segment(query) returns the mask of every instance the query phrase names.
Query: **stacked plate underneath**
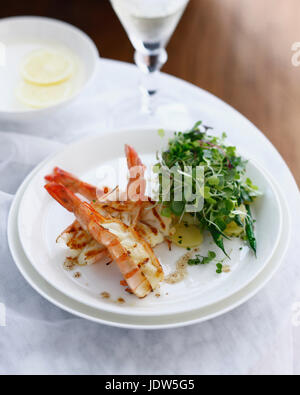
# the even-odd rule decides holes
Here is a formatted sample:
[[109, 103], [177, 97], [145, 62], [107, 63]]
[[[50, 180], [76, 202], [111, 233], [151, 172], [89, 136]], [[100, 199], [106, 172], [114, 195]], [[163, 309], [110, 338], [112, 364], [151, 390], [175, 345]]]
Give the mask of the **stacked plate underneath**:
[[[155, 162], [155, 156], [162, 143], [156, 129], [118, 131], [81, 141], [69, 146], [55, 156], [45, 161], [33, 171], [20, 188], [11, 209], [9, 220], [8, 234], [11, 251], [18, 268], [33, 288], [52, 303], [71, 313], [96, 322], [121, 327], [147, 329], [169, 328], [183, 326], [204, 321], [225, 313], [242, 304], [260, 290], [271, 278], [280, 265], [289, 243], [290, 233], [290, 215], [284, 196], [276, 183], [266, 170], [256, 163], [256, 158], [249, 157], [248, 173], [263, 192], [263, 197], [257, 200], [254, 206], [257, 238], [259, 243], [257, 259], [250, 253], [240, 253], [237, 243], [233, 241], [232, 249], [231, 272], [218, 275], [214, 266], [189, 268], [189, 274], [185, 280], [175, 285], [162, 284], [159, 297], [153, 294], [142, 300], [126, 293], [120, 286], [121, 277], [115, 265], [100, 265], [78, 268], [78, 276], [64, 270], [63, 264], [66, 251], [55, 243], [56, 239], [63, 229], [72, 222], [73, 216], [51, 200], [44, 189], [44, 178], [56, 165], [65, 169], [92, 183], [107, 185], [113, 177], [102, 169], [114, 168], [119, 175], [118, 169], [124, 168], [123, 144], [133, 145], [146, 165], [151, 167]], [[156, 252], [166, 272], [171, 272], [177, 260], [184, 252], [176, 247], [170, 252], [166, 246], [160, 246]], [[208, 236], [202, 248], [204, 254], [212, 247]], [[238, 150], [242, 152], [244, 147], [237, 146]], [[102, 298], [107, 294], [111, 298]], [[173, 134], [169, 131], [167, 137]]]

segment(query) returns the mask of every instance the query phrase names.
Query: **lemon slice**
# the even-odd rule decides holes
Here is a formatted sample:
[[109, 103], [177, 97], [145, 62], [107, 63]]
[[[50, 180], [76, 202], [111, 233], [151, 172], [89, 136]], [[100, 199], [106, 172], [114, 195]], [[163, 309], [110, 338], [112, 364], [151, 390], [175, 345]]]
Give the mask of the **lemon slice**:
[[44, 108], [52, 106], [61, 102], [65, 100], [70, 97], [72, 90], [72, 86], [70, 82], [65, 82], [58, 85], [48, 86], [41, 86], [33, 85], [23, 81], [20, 85], [17, 91], [17, 96], [20, 101], [29, 106], [35, 108]]
[[51, 85], [60, 83], [70, 78], [73, 72], [74, 66], [72, 59], [64, 54], [63, 53], [50, 50], [44, 50], [35, 51], [25, 58], [21, 66], [21, 73], [24, 79], [28, 82], [38, 85]]

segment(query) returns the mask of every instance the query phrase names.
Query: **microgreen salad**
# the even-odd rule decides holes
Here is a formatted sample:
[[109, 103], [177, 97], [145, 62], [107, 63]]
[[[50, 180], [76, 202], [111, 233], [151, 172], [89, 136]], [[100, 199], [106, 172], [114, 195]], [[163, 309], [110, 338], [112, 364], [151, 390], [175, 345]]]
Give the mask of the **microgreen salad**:
[[[159, 201], [163, 206], [162, 214], [167, 217], [173, 217], [180, 223], [191, 217], [196, 225], [203, 230], [209, 231], [216, 245], [229, 257], [224, 245], [224, 240], [233, 237], [238, 237], [247, 241], [256, 256], [257, 242], [254, 231], [254, 222], [251, 211], [251, 205], [257, 197], [261, 195], [258, 187], [254, 185], [251, 179], [246, 176], [247, 161], [237, 154], [236, 147], [224, 144], [227, 136], [224, 132], [220, 138], [210, 134], [211, 128], [202, 126], [202, 122], [198, 122], [189, 132], [176, 132], [173, 138], [169, 140], [168, 149], [157, 156], [159, 162], [155, 168], [159, 170]], [[194, 169], [200, 166], [204, 169], [204, 181], [199, 179], [196, 170], [191, 173], [190, 180], [195, 199], [203, 199], [203, 206], [200, 210], [193, 213], [187, 212], [188, 203], [184, 198], [180, 202], [174, 198], [176, 190], [176, 177], [184, 175], [186, 167]], [[167, 200], [162, 183], [164, 174], [172, 178]], [[190, 265], [204, 264], [212, 260], [212, 256], [205, 259], [200, 257], [190, 261]], [[178, 174], [174, 174], [174, 166]], [[158, 135], [164, 135], [161, 130]]]

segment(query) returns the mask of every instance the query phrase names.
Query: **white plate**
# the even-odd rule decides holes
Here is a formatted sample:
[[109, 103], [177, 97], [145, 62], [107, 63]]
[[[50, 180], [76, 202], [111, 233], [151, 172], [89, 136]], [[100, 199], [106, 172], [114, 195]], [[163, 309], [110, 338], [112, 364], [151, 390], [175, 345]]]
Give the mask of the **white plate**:
[[20, 188], [11, 207], [8, 222], [8, 240], [11, 252], [15, 262], [18, 268], [25, 279], [36, 291], [46, 299], [58, 307], [68, 312], [91, 321], [111, 326], [136, 329], [161, 329], [181, 327], [198, 323], [214, 318], [230, 311], [248, 300], [252, 297], [267, 284], [279, 268], [285, 254], [289, 245], [290, 237], [290, 218], [288, 208], [280, 190], [276, 187], [280, 200], [281, 206], [283, 210], [283, 227], [285, 231], [282, 235], [277, 250], [270, 261], [254, 281], [233, 296], [211, 306], [190, 312], [171, 316], [149, 317], [138, 317], [114, 314], [88, 307], [85, 305], [77, 302], [58, 291], [42, 278], [33, 267], [27, 258], [22, 248], [18, 235], [18, 220], [19, 204], [28, 185], [32, 178], [44, 164], [42, 164], [26, 179]]
[[[40, 17], [14, 17], [0, 20], [0, 83], [1, 87], [0, 94], [0, 119], [11, 119], [15, 121], [24, 121], [36, 119], [38, 117], [47, 116], [74, 100], [94, 77], [97, 69], [99, 56], [97, 48], [91, 39], [84, 33], [75, 27], [64, 22], [52, 19]], [[51, 107], [43, 109], [32, 109], [19, 102], [16, 97], [16, 93], [17, 87], [21, 80], [20, 69], [20, 65], [24, 57], [33, 51], [44, 47], [67, 51], [73, 58], [77, 69], [73, 84], [73, 93], [67, 100]]]
[[[256, 260], [252, 253], [238, 250], [241, 245], [238, 240], [227, 243], [227, 250], [232, 250], [231, 271], [217, 276], [215, 264], [189, 268], [189, 276], [181, 283], [174, 285], [163, 284], [160, 291], [161, 297], [158, 298], [153, 294], [142, 300], [127, 294], [119, 284], [122, 278], [116, 266], [95, 265], [76, 270], [82, 274], [80, 278], [75, 280], [72, 272], [66, 272], [62, 267], [67, 252], [55, 243], [56, 238], [65, 227], [71, 223], [74, 217], [49, 197], [43, 188], [44, 182], [43, 177], [57, 165], [97, 185], [101, 167], [108, 165], [118, 166], [118, 159], [123, 158], [124, 143], [133, 144], [147, 165], [155, 164], [155, 153], [162, 144], [156, 130], [137, 130], [117, 132], [78, 142], [70, 146], [43, 165], [29, 183], [22, 199], [19, 215], [19, 235], [24, 250], [28, 258], [42, 277], [58, 290], [77, 301], [91, 307], [114, 313], [138, 316], [146, 316], [171, 315], [206, 307], [229, 297], [243, 288], [259, 275], [275, 252], [282, 233], [282, 212], [277, 193], [274, 188], [270, 176], [252, 162], [249, 163], [248, 174], [264, 193], [264, 197], [258, 200], [254, 206], [254, 213], [257, 218], [258, 257]], [[156, 251], [167, 275], [175, 268], [176, 261], [186, 252], [180, 248], [173, 248], [172, 253], [165, 245], [159, 247]], [[215, 250], [222, 259], [222, 254], [212, 245], [210, 236], [206, 240], [201, 250], [205, 254], [209, 250]], [[111, 300], [103, 300], [100, 295], [107, 291], [111, 296]], [[126, 304], [120, 305], [116, 302], [120, 297], [126, 300]], [[168, 132], [167, 136], [172, 136], [174, 132]], [[116, 182], [111, 182], [108, 186], [114, 186]], [[105, 179], [102, 185], [108, 185]]]

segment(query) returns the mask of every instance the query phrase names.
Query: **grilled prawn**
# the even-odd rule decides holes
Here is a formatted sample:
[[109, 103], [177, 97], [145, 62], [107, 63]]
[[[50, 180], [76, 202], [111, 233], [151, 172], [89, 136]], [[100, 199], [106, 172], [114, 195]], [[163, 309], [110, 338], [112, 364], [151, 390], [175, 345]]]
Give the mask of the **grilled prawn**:
[[[122, 203], [118, 202], [113, 202], [109, 205], [104, 205], [99, 202], [96, 206], [95, 203], [101, 199], [104, 201], [109, 197], [111, 198], [109, 188], [98, 189], [94, 186], [82, 181], [72, 174], [56, 166], [52, 173], [46, 176], [45, 179], [48, 182], [54, 182], [63, 185], [74, 193], [78, 193], [88, 199], [94, 207], [101, 214], [106, 217], [112, 216], [118, 218], [128, 225], [135, 224], [141, 211], [141, 206], [131, 202]], [[88, 233], [80, 225], [77, 220], [64, 231], [57, 239], [57, 242], [65, 244], [70, 250], [70, 257], [76, 260], [79, 265], [91, 265], [100, 262], [108, 262], [110, 258], [105, 247], [94, 241]], [[125, 146], [127, 161], [129, 170], [134, 167], [136, 170], [131, 173], [128, 185], [128, 190], [135, 182], [135, 186], [139, 177], [144, 177], [145, 168], [140, 160], [135, 150], [129, 146]], [[140, 193], [145, 194], [145, 183], [140, 186]], [[125, 194], [119, 198], [126, 198]], [[134, 176], [131, 178], [131, 174]]]
[[155, 290], [164, 277], [163, 271], [161, 266], [153, 251], [146, 241], [141, 238], [134, 228], [127, 226], [119, 220], [113, 218], [109, 219], [104, 217], [95, 210], [89, 203], [83, 202], [72, 192], [62, 185], [53, 182], [46, 185], [45, 188], [51, 196], [69, 211], [74, 213], [77, 220], [83, 229], [88, 232], [95, 241], [106, 248], [110, 256], [117, 264], [121, 272], [131, 291], [140, 298], [147, 296], [152, 290]]
[[[82, 181], [73, 175], [57, 167], [54, 170], [52, 174], [45, 177], [48, 182], [57, 182], [67, 187], [74, 193], [78, 193], [88, 199], [96, 210], [105, 217], [110, 217], [117, 218], [129, 226], [133, 226], [150, 245], [154, 247], [164, 242], [165, 238], [170, 236], [172, 232], [171, 225], [171, 219], [161, 216], [159, 207], [153, 202], [145, 196], [146, 185], [145, 176], [145, 168], [136, 151], [131, 146], [126, 145], [125, 150], [130, 177], [127, 188], [127, 195], [135, 199], [139, 196], [139, 200], [135, 201], [125, 200], [126, 194], [120, 196], [120, 201], [111, 201], [109, 188], [98, 189], [94, 186]], [[81, 244], [77, 242], [83, 238], [82, 230], [75, 222], [70, 228], [78, 230], [71, 232], [69, 227], [62, 233], [58, 240], [63, 242], [73, 250], [73, 256], [78, 257], [80, 264], [92, 264], [97, 262], [97, 252], [102, 246], [95, 246], [90, 255], [86, 255], [86, 249], [81, 248], [77, 249], [73, 247]], [[98, 255], [103, 258], [105, 255]], [[88, 240], [88, 235], [84, 238]], [[90, 258], [94, 251], [92, 258]]]
[[[130, 172], [129, 180], [127, 188], [128, 197], [124, 194], [118, 197], [120, 201], [142, 201], [145, 195], [146, 186], [146, 182], [144, 178], [145, 168], [134, 148], [128, 145], [125, 145], [125, 150], [129, 172]], [[78, 193], [80, 194], [90, 201], [102, 200], [109, 196], [109, 189], [107, 188], [99, 189], [92, 185], [83, 181], [82, 181], [72, 174], [58, 167], [55, 167], [52, 173], [44, 177], [47, 182], [53, 182], [64, 185], [67, 188], [74, 193]]]

